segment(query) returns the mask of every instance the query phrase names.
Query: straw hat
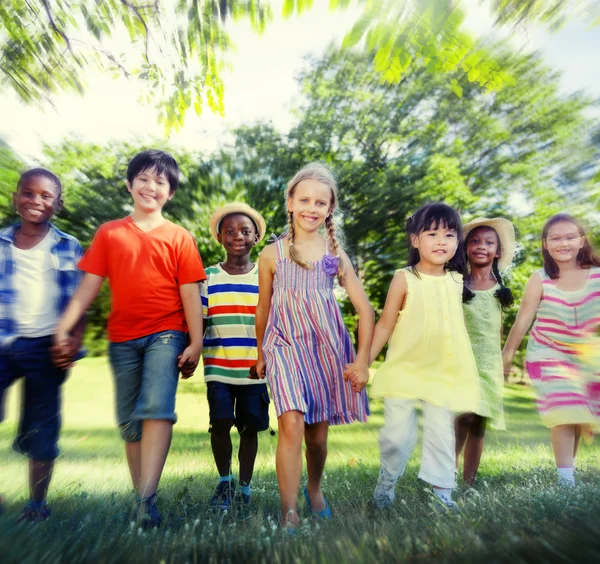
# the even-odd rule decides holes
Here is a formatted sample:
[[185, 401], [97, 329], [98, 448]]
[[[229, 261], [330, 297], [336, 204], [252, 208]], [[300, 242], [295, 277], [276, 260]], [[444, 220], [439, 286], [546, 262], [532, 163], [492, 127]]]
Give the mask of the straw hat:
[[466, 242], [469, 234], [473, 229], [483, 226], [493, 228], [497, 233], [500, 240], [501, 252], [501, 257], [499, 258], [498, 265], [499, 270], [502, 271], [509, 267], [512, 262], [516, 248], [515, 233], [513, 224], [509, 220], [502, 218], [494, 218], [490, 219], [484, 218], [476, 218], [463, 226], [463, 235]]
[[244, 203], [235, 202], [226, 205], [214, 212], [209, 221], [210, 232], [214, 239], [218, 241], [218, 233], [221, 221], [226, 216], [232, 214], [242, 214], [248, 216], [254, 223], [258, 230], [258, 242], [260, 242], [265, 235], [266, 225], [264, 218], [256, 210]]

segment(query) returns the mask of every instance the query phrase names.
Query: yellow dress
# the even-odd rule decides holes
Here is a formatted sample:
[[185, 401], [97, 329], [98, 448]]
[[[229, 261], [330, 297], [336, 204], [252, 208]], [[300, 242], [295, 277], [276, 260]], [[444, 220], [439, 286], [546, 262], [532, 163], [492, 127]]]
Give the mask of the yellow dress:
[[386, 360], [376, 372], [371, 391], [372, 397], [400, 397], [423, 400], [435, 405], [446, 407], [456, 412], [477, 412], [480, 407], [480, 394], [477, 367], [465, 324], [462, 303], [463, 280], [461, 275], [455, 272], [449, 272], [439, 277], [421, 273], [415, 274], [409, 268], [401, 269], [407, 281], [407, 292], [404, 308], [400, 313], [393, 333], [390, 339]]

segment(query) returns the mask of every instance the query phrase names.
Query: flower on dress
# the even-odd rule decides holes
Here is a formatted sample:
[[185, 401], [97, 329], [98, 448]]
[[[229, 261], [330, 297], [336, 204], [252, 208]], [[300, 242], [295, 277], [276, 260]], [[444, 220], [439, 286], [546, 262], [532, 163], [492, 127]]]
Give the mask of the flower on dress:
[[337, 274], [338, 270], [338, 257], [328, 254], [323, 256], [322, 261], [322, 265], [324, 272], [328, 275], [333, 275]]

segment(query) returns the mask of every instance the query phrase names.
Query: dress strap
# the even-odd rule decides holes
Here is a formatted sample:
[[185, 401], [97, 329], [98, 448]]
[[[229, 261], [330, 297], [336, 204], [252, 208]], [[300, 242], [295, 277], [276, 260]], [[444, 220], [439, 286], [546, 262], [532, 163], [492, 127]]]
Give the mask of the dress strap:
[[276, 243], [277, 251], [277, 255], [278, 259], [283, 259], [285, 255], [284, 256], [283, 242], [281, 238], [279, 238]]
[[325, 255], [328, 255], [329, 253], [329, 240], [327, 236], [326, 239], [326, 248]]
[[279, 237], [272, 233], [270, 238], [271, 242], [273, 242], [276, 244], [277, 256], [278, 259], [282, 259], [285, 257], [283, 248], [283, 244], [282, 240], [287, 236], [287, 232], [283, 232]]

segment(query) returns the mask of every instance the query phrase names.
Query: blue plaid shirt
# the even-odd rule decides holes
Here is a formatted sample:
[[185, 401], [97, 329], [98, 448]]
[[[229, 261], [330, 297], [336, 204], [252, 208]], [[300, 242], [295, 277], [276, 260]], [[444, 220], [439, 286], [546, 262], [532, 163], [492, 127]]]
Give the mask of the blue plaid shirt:
[[[15, 306], [18, 291], [14, 288], [14, 278], [16, 267], [12, 251], [15, 233], [21, 224], [17, 223], [0, 231], [0, 346], [9, 343], [18, 337]], [[56, 280], [59, 290], [57, 308], [58, 314], [62, 315], [72, 296], [79, 285], [82, 277], [82, 272], [78, 269], [77, 265], [83, 254], [82, 246], [75, 238], [62, 232], [50, 223], [50, 230], [53, 243], [51, 250], [54, 267], [56, 271]]]

